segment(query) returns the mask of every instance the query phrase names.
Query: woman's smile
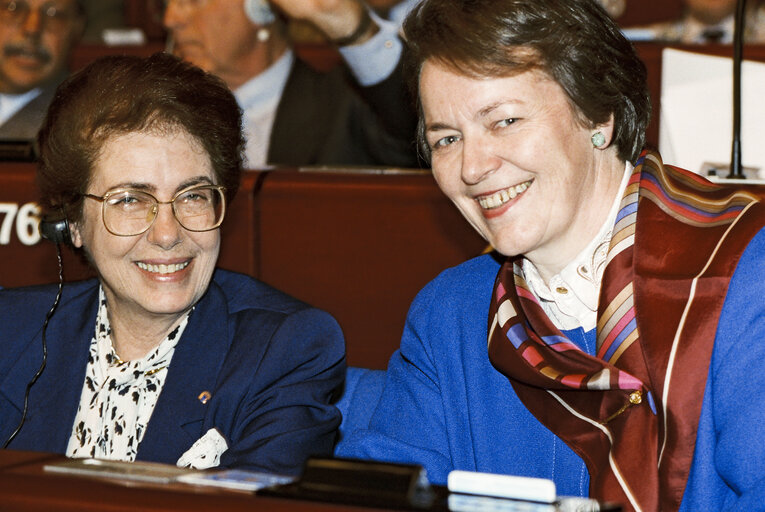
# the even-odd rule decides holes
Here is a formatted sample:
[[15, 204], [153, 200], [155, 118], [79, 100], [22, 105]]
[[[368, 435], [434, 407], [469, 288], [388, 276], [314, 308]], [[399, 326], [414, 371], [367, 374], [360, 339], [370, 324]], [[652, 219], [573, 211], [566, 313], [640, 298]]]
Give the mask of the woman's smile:
[[478, 197], [477, 200], [480, 206], [485, 210], [494, 210], [504, 205], [524, 193], [532, 183], [533, 179], [511, 187], [489, 194]]

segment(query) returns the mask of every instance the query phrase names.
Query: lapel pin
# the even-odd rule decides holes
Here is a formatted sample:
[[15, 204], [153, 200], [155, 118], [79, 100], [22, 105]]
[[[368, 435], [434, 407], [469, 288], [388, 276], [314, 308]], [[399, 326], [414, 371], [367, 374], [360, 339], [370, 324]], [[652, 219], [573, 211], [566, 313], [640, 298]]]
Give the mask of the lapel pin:
[[206, 404], [211, 397], [211, 393], [208, 391], [203, 391], [203, 392], [199, 394], [198, 398], [199, 400], [202, 404]]

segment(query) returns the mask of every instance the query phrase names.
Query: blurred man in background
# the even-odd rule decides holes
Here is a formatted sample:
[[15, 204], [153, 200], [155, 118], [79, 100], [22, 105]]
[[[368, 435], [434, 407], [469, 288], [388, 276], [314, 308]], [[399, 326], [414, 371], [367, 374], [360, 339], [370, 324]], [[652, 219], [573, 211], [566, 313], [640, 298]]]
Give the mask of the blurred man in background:
[[[244, 112], [247, 162], [251, 168], [267, 164], [290, 165], [351, 165], [412, 167], [418, 164], [414, 141], [416, 119], [413, 104], [409, 101], [400, 71], [401, 42], [395, 29], [388, 38], [360, 0], [254, 0], [167, 0], [163, 22], [170, 35], [174, 53], [221, 77], [233, 91]], [[356, 79], [349, 79], [345, 69], [337, 68], [325, 73], [317, 71], [299, 59], [287, 34], [287, 18], [309, 21], [340, 49], [344, 57], [347, 49], [364, 45], [382, 37], [378, 44], [380, 51], [373, 51], [356, 66], [347, 58]]]
[[81, 4], [75, 0], [0, 0], [0, 139], [34, 140], [56, 87], [68, 72], [68, 63], [72, 49], [82, 35], [85, 25], [85, 15]]

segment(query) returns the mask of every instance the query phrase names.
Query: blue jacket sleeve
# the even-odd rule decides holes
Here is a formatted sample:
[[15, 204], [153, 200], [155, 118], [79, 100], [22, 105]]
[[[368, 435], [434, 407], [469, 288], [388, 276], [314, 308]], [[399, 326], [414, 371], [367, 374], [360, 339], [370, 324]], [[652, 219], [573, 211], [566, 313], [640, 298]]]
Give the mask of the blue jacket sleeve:
[[304, 309], [284, 316], [268, 341], [263, 357], [252, 371], [260, 385], [248, 389], [237, 409], [230, 431], [225, 433], [230, 447], [221, 457], [221, 467], [235, 467], [297, 475], [302, 469], [304, 461], [311, 455], [331, 456], [341, 413], [331, 404], [333, 392], [341, 385], [345, 373], [344, 342], [339, 326], [328, 314], [315, 309]]
[[699, 426], [694, 459], [681, 510], [761, 510], [765, 504], [765, 438], [762, 433], [765, 420], [765, 303], [762, 298], [762, 284], [765, 280], [765, 230], [762, 230], [751, 242], [742, 256], [730, 284], [719, 322]]
[[410, 309], [399, 350], [395, 352], [389, 363], [383, 393], [371, 420], [369, 429], [352, 432], [338, 447], [336, 451], [337, 456], [421, 464], [427, 469], [429, 478], [433, 481], [444, 481], [451, 467], [439, 379], [433, 359], [433, 348], [429, 342], [427, 333], [434, 296], [433, 283], [421, 291]]

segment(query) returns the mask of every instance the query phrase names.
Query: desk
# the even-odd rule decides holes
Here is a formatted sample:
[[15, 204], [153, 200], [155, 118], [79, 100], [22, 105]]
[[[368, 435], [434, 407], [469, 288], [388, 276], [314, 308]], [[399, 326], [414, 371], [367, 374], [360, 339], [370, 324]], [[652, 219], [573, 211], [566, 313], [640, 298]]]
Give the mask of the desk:
[[[154, 512], [177, 511], [191, 512], [200, 511], [317, 512], [353, 512], [394, 511], [449, 512], [453, 510], [480, 512], [503, 510], [510, 512], [556, 512], [562, 509], [573, 510], [571, 502], [561, 506], [506, 500], [490, 503], [479, 497], [466, 499], [480, 501], [469, 503], [465, 500], [452, 502], [453, 497], [459, 499], [459, 495], [450, 496], [446, 487], [432, 486], [432, 498], [418, 508], [412, 506], [392, 507], [369, 507], [331, 502], [325, 497], [325, 502], [255, 495], [246, 492], [177, 483], [159, 484], [110, 480], [46, 472], [43, 467], [47, 464], [65, 459], [62, 455], [4, 450], [0, 450], [0, 511], [5, 512], [121, 512], [150, 511]], [[600, 502], [598, 510], [605, 512], [621, 512], [621, 506]], [[578, 510], [589, 510], [596, 504], [593, 500], [586, 506], [580, 503]]]
[[366, 508], [254, 496], [248, 493], [177, 484], [162, 486], [134, 483], [130, 485], [103, 480], [47, 473], [42, 470], [44, 464], [64, 458], [58, 455], [0, 450], [0, 509], [4, 512], [36, 512], [69, 511], [73, 512], [200, 511], [217, 511], [304, 512], [327, 512], [332, 511], [361, 512], [371, 510]]

